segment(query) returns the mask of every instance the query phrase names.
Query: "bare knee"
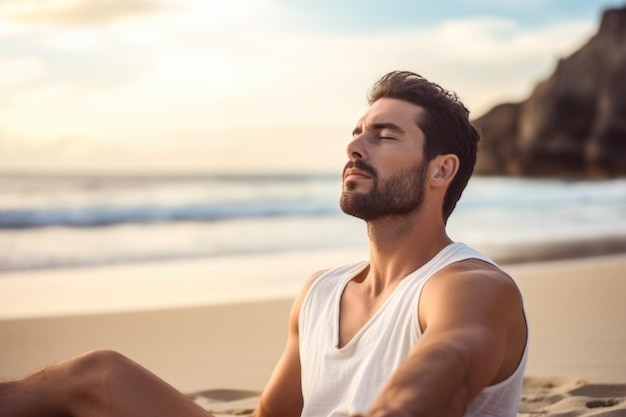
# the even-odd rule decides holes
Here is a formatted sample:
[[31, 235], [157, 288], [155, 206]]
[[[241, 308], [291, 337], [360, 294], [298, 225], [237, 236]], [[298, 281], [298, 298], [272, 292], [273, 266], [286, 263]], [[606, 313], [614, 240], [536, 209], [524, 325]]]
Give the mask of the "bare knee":
[[87, 415], [81, 410], [92, 409], [97, 405], [108, 401], [108, 388], [111, 372], [120, 374], [121, 370], [133, 367], [132, 362], [116, 352], [105, 350], [101, 350], [88, 353], [41, 370], [20, 380], [10, 381], [0, 384], [0, 416], [26, 416], [37, 415], [64, 416]]
[[137, 365], [123, 355], [115, 351], [109, 350], [95, 350], [69, 360], [61, 364], [63, 368], [64, 375], [71, 387], [68, 393], [71, 397], [69, 403], [76, 404], [85, 403], [96, 403], [108, 400], [111, 384], [114, 384], [114, 379], [123, 377], [124, 373], [131, 372]]
[[92, 375], [123, 367], [129, 366], [132, 362], [122, 354], [112, 350], [102, 349], [88, 352], [67, 361], [67, 370], [76, 377], [83, 377], [86, 375]]

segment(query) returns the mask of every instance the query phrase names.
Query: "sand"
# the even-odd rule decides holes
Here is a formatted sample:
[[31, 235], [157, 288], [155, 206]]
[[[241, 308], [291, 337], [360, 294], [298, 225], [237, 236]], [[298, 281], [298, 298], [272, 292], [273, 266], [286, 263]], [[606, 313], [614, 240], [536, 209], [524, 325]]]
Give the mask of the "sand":
[[[309, 274], [320, 268], [359, 259], [362, 254], [318, 251], [304, 254], [277, 254], [267, 257], [142, 264], [99, 268], [13, 273], [0, 276], [0, 378], [19, 377], [40, 367], [92, 349], [109, 348], [121, 351], [187, 393], [203, 392], [196, 399], [207, 407], [229, 415], [236, 409], [245, 414], [253, 405], [283, 347], [287, 317], [294, 294]], [[519, 416], [626, 416], [626, 254], [512, 265], [505, 268], [515, 278], [523, 293], [531, 329], [530, 352], [526, 381]]]
[[[592, 417], [622, 417], [626, 415], [626, 384], [591, 384], [581, 380], [571, 378], [547, 377], [527, 377], [524, 382], [523, 390], [517, 417]], [[216, 389], [194, 393], [190, 396], [200, 405], [217, 416], [251, 415], [258, 400], [258, 392], [239, 390]]]

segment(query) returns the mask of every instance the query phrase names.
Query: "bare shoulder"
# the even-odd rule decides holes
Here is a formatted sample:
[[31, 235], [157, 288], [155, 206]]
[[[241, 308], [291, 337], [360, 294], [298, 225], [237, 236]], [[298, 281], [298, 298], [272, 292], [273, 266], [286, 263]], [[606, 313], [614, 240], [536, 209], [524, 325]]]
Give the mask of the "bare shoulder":
[[314, 273], [306, 279], [295, 301], [303, 301], [313, 284], [324, 274], [330, 270], [325, 268], [324, 270], [320, 270]]
[[514, 280], [505, 271], [493, 264], [477, 259], [469, 259], [449, 265], [433, 275], [424, 288], [420, 303], [420, 321], [426, 320], [435, 313], [456, 313], [461, 317], [468, 319], [492, 314], [519, 315], [522, 311], [522, 296]]
[[519, 289], [511, 276], [502, 269], [495, 265], [478, 259], [467, 259], [449, 265], [438, 272], [432, 277], [427, 285], [434, 287], [443, 287], [443, 289], [452, 291], [460, 287], [464, 290], [485, 291], [489, 290], [519, 293]]
[[300, 310], [305, 299], [310, 289], [316, 280], [330, 269], [324, 269], [316, 272], [307, 278], [294, 301], [291, 312], [290, 317], [290, 327], [293, 331], [297, 332]]
[[303, 290], [308, 291], [315, 281], [321, 276], [330, 270], [330, 268], [326, 269], [320, 270], [312, 274], [305, 282], [304, 287], [303, 285]]

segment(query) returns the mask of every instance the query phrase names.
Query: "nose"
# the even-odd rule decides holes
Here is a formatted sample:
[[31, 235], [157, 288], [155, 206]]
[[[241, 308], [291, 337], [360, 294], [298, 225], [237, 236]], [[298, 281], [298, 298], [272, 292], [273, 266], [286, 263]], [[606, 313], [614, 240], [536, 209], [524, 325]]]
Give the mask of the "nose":
[[349, 143], [346, 150], [348, 156], [350, 160], [354, 160], [358, 159], [367, 160], [367, 152], [366, 152], [363, 134], [358, 135], [354, 135], [352, 140]]

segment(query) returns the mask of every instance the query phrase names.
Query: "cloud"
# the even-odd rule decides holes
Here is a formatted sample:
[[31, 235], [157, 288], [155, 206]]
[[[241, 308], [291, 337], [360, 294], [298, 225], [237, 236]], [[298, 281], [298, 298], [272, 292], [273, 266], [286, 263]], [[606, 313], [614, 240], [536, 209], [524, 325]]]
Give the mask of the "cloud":
[[[257, 74], [261, 80], [273, 75], [278, 83], [258, 83], [248, 86], [250, 92], [271, 96], [274, 102], [290, 102], [293, 110], [286, 109], [282, 114], [297, 117], [292, 113], [300, 109], [305, 117], [336, 120], [346, 116], [346, 108], [361, 108], [356, 103], [364, 103], [365, 90], [377, 77], [390, 70], [397, 69], [413, 70], [458, 92], [476, 113], [487, 110], [498, 91], [500, 99], [521, 99], [538, 79], [547, 77], [558, 59], [572, 52], [590, 36], [596, 25], [591, 21], [568, 21], [531, 29], [524, 28], [507, 19], [482, 18], [449, 21], [427, 28], [380, 34], [348, 35], [306, 35], [282, 36], [270, 33], [253, 39], [262, 54]], [[293, 106], [294, 96], [297, 105]]]
[[170, 4], [156, 1], [140, 0], [68, 0], [64, 1], [46, 0], [30, 1], [20, 0], [5, 1], [0, 4], [0, 14], [9, 20], [13, 20], [25, 23], [41, 23], [63, 26], [106, 25], [130, 17], [143, 16], [171, 8]]
[[[187, 43], [175, 29], [156, 44], [126, 45], [121, 34], [117, 50], [111, 56], [105, 51], [69, 55], [77, 65], [69, 69], [62, 60], [23, 62], [24, 74], [15, 63], [12, 79], [40, 77], [44, 79], [19, 92], [16, 103], [4, 111], [15, 126], [34, 135], [53, 137], [67, 133], [84, 138], [125, 138], [131, 131], [135, 138], [166, 138], [160, 132], [167, 130], [170, 137], [175, 129], [186, 130], [236, 129], [243, 126], [346, 125], [348, 129], [364, 108], [366, 90], [377, 77], [392, 69], [411, 69], [457, 92], [477, 115], [499, 101], [520, 99], [530, 91], [534, 82], [548, 75], [557, 58], [579, 43], [571, 38], [571, 33], [584, 33], [591, 26], [584, 22], [563, 23], [532, 31], [524, 30], [508, 20], [479, 19], [449, 22], [427, 30], [416, 30], [390, 34], [362, 35], [290, 35], [252, 28], [249, 34], [222, 40], [209, 37], [204, 41]], [[32, 125], [33, 112], [37, 112], [39, 123]]]
[[[457, 92], [476, 116], [503, 100], [521, 100], [538, 80], [549, 75], [557, 59], [571, 53], [591, 35], [597, 24], [590, 21], [560, 21], [527, 29], [509, 18], [479, 18], [448, 20], [422, 28], [362, 34], [287, 30], [284, 21], [297, 26], [296, 16], [270, 0], [192, 0], [168, 9], [169, 3], [154, 3], [156, 8], [143, 8], [147, 2], [131, 1], [108, 3], [110, 12], [90, 26], [60, 22], [88, 22], [96, 7], [89, 2], [55, 2], [56, 12], [52, 14], [53, 2], [40, 16], [55, 22], [56, 27], [22, 22], [20, 31], [6, 31], [0, 47], [0, 127], [6, 137], [19, 137], [22, 142], [56, 142], [56, 148], [70, 149], [74, 164], [80, 155], [93, 155], [87, 150], [116, 149], [135, 149], [125, 157], [132, 162], [154, 152], [156, 162], [164, 155], [176, 155], [176, 161], [202, 161], [214, 158], [216, 164], [230, 161], [225, 155], [238, 155], [261, 162], [271, 160], [272, 149], [291, 149], [297, 155], [297, 146], [308, 149], [305, 161], [289, 161], [294, 164], [319, 163], [329, 157], [313, 154], [313, 143], [344, 144], [354, 123], [364, 109], [366, 91], [373, 81], [391, 69], [411, 69]], [[302, 127], [317, 126], [313, 134], [305, 135]], [[19, 161], [8, 151], [3, 154], [6, 161]], [[6, 3], [0, 3], [0, 13], [8, 13]], [[181, 150], [173, 153], [170, 144], [179, 145]], [[67, 144], [67, 140], [80, 142], [80, 146]]]
[[[49, 60], [39, 63], [55, 76], [49, 82], [55, 86], [62, 80], [77, 96], [54, 105], [50, 112], [55, 113], [64, 108], [68, 110], [56, 118], [71, 120], [73, 114], [89, 112], [83, 119], [96, 121], [102, 111], [110, 107], [107, 112], [121, 129], [125, 123], [151, 116], [157, 119], [155, 126], [168, 123], [205, 128], [212, 124], [231, 126], [241, 121], [241, 115], [245, 113], [245, 122], [253, 124], [310, 123], [339, 122], [362, 108], [366, 88], [382, 73], [394, 69], [412, 69], [459, 92], [474, 109], [484, 110], [486, 93], [519, 96], [539, 77], [546, 76], [558, 57], [580, 42], [572, 39], [571, 33], [588, 33], [590, 25], [585, 22], [569, 22], [529, 31], [503, 19], [454, 20], [426, 30], [414, 30], [401, 33], [365, 35], [321, 35], [276, 33], [266, 28], [250, 27], [247, 33], [220, 37], [209, 31], [199, 32], [194, 42], [187, 42], [185, 28], [179, 23], [170, 25], [169, 32], [153, 32], [154, 40], [124, 42], [133, 35], [130, 26], [119, 27], [107, 37], [109, 44], [86, 53], [65, 56], [64, 60]], [[77, 64], [72, 68], [66, 68], [68, 58]], [[54, 48], [49, 37], [41, 41]]]
[[0, 61], [3, 65], [0, 65], [0, 88], [5, 89], [12, 88], [18, 88], [35, 80], [41, 77], [45, 71], [41, 62], [37, 59], [26, 57], [19, 57], [17, 58], [11, 58]]

